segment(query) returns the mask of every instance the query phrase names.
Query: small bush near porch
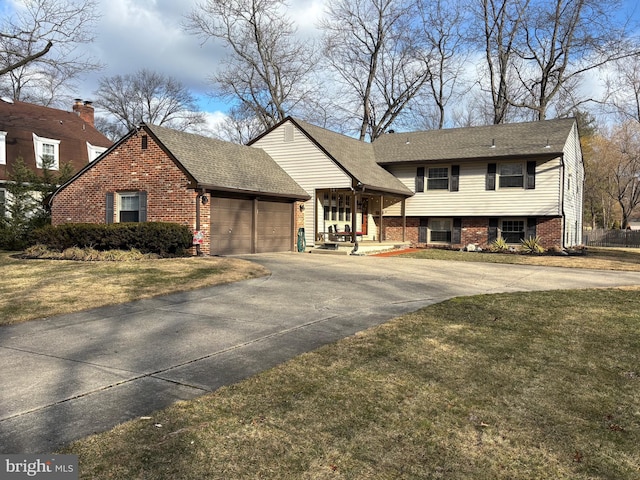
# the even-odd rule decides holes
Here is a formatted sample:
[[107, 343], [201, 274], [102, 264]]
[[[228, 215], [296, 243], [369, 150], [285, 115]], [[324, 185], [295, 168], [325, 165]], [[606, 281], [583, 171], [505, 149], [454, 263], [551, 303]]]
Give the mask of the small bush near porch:
[[637, 406], [640, 395], [640, 292], [617, 289], [488, 295], [454, 299], [424, 309], [300, 357], [264, 373], [194, 401], [179, 403], [168, 409], [76, 443], [66, 453], [79, 454], [81, 478], [156, 479], [234, 478], [381, 479], [431, 478], [436, 479], [637, 479], [640, 473], [640, 413]]

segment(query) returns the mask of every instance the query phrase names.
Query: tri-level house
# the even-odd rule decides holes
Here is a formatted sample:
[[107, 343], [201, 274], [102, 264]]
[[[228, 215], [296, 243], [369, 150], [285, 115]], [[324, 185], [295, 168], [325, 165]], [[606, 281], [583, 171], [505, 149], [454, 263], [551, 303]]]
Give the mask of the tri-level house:
[[288, 118], [251, 142], [252, 146], [264, 149], [311, 197], [306, 203], [304, 226], [308, 245], [334, 240], [406, 241], [414, 244], [459, 247], [471, 244], [485, 246], [502, 237], [508, 244], [519, 245], [521, 240], [537, 236], [545, 247], [570, 247], [581, 243], [584, 170], [576, 120], [570, 118], [537, 122], [405, 133], [388, 133], [369, 144], [332, 132], [293, 118]]
[[388, 134], [368, 144], [294, 118], [287, 118], [245, 146], [151, 125], [142, 125], [126, 135], [51, 196], [52, 223], [89, 222], [171, 221], [191, 226], [201, 239], [201, 253], [220, 255], [300, 250], [301, 243], [308, 247], [344, 243], [356, 250], [366, 242], [387, 242], [459, 247], [471, 244], [486, 246], [499, 237], [516, 246], [527, 237], [539, 237], [544, 247], [568, 247], [581, 243], [583, 166], [576, 122], [572, 119], [436, 131]]
[[95, 159], [113, 143], [94, 127], [94, 109], [90, 102], [76, 100], [71, 112], [2, 98], [0, 102], [0, 209], [4, 204], [6, 193], [6, 184], [10, 179], [15, 162], [21, 159], [27, 167], [40, 175], [44, 167], [56, 171], [64, 164], [69, 163], [74, 171], [78, 171]]

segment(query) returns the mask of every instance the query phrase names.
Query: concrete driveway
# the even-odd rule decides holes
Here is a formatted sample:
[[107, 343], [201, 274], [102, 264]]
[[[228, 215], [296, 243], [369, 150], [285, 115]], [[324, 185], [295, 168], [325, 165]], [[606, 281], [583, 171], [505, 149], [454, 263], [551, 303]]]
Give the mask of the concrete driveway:
[[177, 400], [194, 398], [278, 364], [297, 355], [424, 306], [456, 296], [515, 291], [603, 287], [640, 284], [640, 273], [597, 271], [391, 258], [294, 254], [269, 254], [246, 257], [271, 269], [269, 277], [57, 317], [0, 328], [0, 453], [48, 453], [71, 441], [170, 405]]

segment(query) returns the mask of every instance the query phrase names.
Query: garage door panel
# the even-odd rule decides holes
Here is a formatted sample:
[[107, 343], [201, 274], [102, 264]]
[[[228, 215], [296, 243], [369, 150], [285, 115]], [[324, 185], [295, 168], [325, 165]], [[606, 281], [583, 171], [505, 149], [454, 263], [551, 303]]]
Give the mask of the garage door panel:
[[258, 203], [258, 219], [257, 234], [258, 238], [256, 251], [260, 253], [267, 252], [291, 251], [292, 233], [292, 204], [288, 203], [260, 201]]
[[225, 198], [219, 198], [213, 197], [211, 204], [211, 210], [212, 253], [218, 255], [224, 255], [250, 253], [252, 245], [252, 238], [253, 200]]

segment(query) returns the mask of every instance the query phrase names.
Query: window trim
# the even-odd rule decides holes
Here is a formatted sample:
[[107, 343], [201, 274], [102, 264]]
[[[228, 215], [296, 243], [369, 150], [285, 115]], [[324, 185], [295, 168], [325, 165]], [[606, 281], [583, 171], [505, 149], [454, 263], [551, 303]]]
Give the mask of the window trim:
[[34, 148], [36, 168], [43, 169], [43, 163], [42, 158], [44, 154], [43, 151], [44, 145], [53, 145], [53, 162], [49, 169], [52, 170], [59, 170], [59, 165], [60, 159], [59, 152], [60, 140], [57, 140], [39, 136], [33, 133]]
[[[508, 245], [520, 245], [522, 240], [526, 239], [528, 222], [527, 218], [519, 217], [506, 217], [504, 218], [500, 218], [499, 223], [498, 232], [499, 238], [503, 238]], [[512, 242], [508, 241], [504, 236], [504, 222], [522, 222], [523, 229], [521, 231], [522, 237], [516, 242]], [[515, 233], [515, 231], [509, 231], [509, 233]]]
[[6, 151], [6, 140], [7, 132], [5, 131], [0, 131], [0, 165], [6, 165], [7, 158]]
[[[427, 244], [445, 245], [449, 245], [452, 243], [453, 227], [453, 218], [431, 217], [426, 221], [428, 222], [427, 229]], [[432, 240], [432, 232], [446, 232], [448, 238], [449, 239], [445, 241], [441, 240]], [[434, 222], [448, 222], [448, 230], [435, 230], [432, 226]]]
[[107, 147], [105, 147], [95, 146], [86, 141], [88, 155], [88, 159], [89, 163], [93, 162], [95, 160], [103, 153], [107, 150]]

